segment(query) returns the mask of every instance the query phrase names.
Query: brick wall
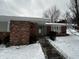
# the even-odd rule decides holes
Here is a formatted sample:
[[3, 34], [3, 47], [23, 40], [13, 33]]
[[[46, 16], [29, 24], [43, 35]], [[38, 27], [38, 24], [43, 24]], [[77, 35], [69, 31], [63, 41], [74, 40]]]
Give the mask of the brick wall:
[[0, 32], [0, 43], [2, 43], [7, 40], [4, 39], [8, 36], [9, 36], [10, 33], [8, 32]]
[[34, 43], [38, 40], [37, 36], [38, 38], [38, 24], [34, 23], [29, 24], [31, 25], [31, 26], [30, 30], [31, 28], [30, 33], [30, 44], [33, 43]]
[[38, 24], [34, 23], [30, 23], [31, 27], [30, 34], [33, 35], [38, 35]]
[[67, 27], [66, 26], [62, 26], [61, 29], [61, 33], [66, 34]]
[[51, 26], [47, 26], [47, 32], [48, 34], [51, 30]]
[[21, 45], [28, 44], [29, 43], [30, 33], [30, 22], [20, 21], [11, 21], [10, 24], [10, 43], [13, 45]]
[[5, 37], [9, 35], [9, 32], [0, 32], [0, 39], [4, 39]]
[[67, 27], [65, 26], [61, 26], [61, 32], [56, 34], [58, 35], [56, 36], [65, 36], [69, 34], [66, 33]]
[[[36, 27], [37, 24], [31, 22], [25, 21], [11, 21], [10, 24], [10, 41], [11, 45], [20, 45], [29, 44], [30, 41], [30, 37], [34, 35], [37, 35], [37, 25]], [[35, 39], [32, 40], [31, 38], [31, 42], [32, 41]]]
[[[50, 26], [47, 26], [47, 33], [51, 31], [56, 31], [58, 33], [56, 34], [57, 36], [63, 36], [64, 35], [65, 36], [67, 33], [66, 33], [67, 27], [66, 26], [60, 26], [60, 28], [58, 29], [56, 25], [56, 29], [55, 29], [55, 26], [54, 27], [52, 27], [52, 30], [51, 30], [51, 27]], [[57, 31], [60, 29], [60, 32]], [[57, 29], [58, 29], [58, 30]]]

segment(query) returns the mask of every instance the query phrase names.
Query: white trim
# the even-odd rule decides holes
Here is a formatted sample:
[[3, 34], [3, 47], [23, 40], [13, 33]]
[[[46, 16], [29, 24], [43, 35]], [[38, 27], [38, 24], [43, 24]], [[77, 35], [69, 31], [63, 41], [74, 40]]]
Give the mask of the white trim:
[[66, 26], [68, 24], [62, 23], [44, 23], [47, 25], [52, 25], [50, 26], [55, 25], [61, 26], [62, 25]]
[[10, 21], [8, 21], [7, 30], [9, 33], [10, 29]]

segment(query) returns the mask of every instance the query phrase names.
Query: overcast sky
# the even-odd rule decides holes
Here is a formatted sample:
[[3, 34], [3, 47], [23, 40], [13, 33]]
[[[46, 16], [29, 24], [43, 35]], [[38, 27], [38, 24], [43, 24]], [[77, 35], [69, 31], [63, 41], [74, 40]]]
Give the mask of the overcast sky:
[[42, 15], [44, 11], [52, 6], [55, 6], [56, 4], [57, 8], [59, 8], [61, 10], [62, 14], [67, 10], [68, 10], [68, 8], [69, 0], [0, 0], [0, 15], [8, 15], [13, 16], [11, 15], [16, 16], [21, 16], [34, 17], [42, 17]]

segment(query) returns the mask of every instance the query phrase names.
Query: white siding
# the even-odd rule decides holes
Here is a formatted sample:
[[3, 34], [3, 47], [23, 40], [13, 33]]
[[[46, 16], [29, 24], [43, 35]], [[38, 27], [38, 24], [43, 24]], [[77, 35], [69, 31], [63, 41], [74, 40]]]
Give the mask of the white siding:
[[0, 22], [0, 32], [7, 32], [8, 30], [8, 22]]
[[54, 26], [51, 26], [51, 30], [59, 33], [61, 32], [61, 26], [56, 25], [52, 25]]
[[58, 26], [58, 33], [62, 32], [61, 31], [61, 26]]

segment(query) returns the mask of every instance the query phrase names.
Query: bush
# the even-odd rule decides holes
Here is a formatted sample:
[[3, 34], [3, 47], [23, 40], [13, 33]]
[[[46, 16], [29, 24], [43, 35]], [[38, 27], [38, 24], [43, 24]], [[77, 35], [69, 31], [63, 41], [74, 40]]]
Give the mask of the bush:
[[9, 35], [4, 38], [2, 43], [6, 45], [6, 47], [9, 47], [10, 45], [10, 36]]
[[31, 37], [30, 35], [30, 44], [38, 42], [37, 41], [37, 36], [36, 35], [32, 35]]
[[56, 37], [56, 32], [52, 31], [50, 31], [47, 35], [51, 40], [55, 41]]

